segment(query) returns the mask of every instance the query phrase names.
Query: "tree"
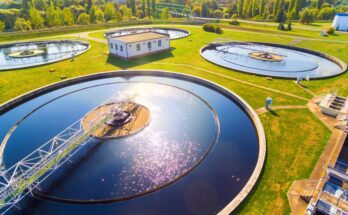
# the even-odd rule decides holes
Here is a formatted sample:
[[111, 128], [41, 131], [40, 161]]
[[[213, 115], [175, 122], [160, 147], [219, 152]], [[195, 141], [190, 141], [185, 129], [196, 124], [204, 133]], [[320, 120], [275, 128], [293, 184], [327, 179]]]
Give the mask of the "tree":
[[223, 13], [223, 18], [225, 19], [229, 19], [230, 18], [230, 14], [228, 13]]
[[309, 24], [314, 22], [315, 20], [315, 13], [311, 10], [307, 8], [306, 8], [301, 12], [300, 13], [300, 17], [299, 21], [303, 24]]
[[289, 15], [291, 12], [292, 12], [295, 5], [295, 0], [291, 0], [289, 1], [288, 10]]
[[130, 6], [132, 13], [132, 15], [135, 15], [136, 13], [136, 7], [135, 0], [130, 0]]
[[35, 8], [39, 10], [43, 10], [47, 7], [46, 0], [35, 0], [34, 3]]
[[284, 31], [285, 29], [283, 22], [280, 22], [278, 26], [278, 30], [280, 30]]
[[295, 0], [295, 7], [294, 5], [295, 13], [296, 17], [298, 17], [299, 13], [303, 6], [303, 0]]
[[123, 17], [127, 17], [129, 20], [132, 16], [132, 12], [131, 9], [127, 8], [125, 5], [121, 5], [119, 8], [119, 10], [122, 14]]
[[263, 16], [261, 15], [263, 15], [265, 10], [264, 11], [265, 7], [265, 0], [260, 0], [259, 3], [259, 9], [258, 7], [259, 11], [259, 15]]
[[22, 0], [22, 7], [21, 11], [22, 17], [27, 18], [29, 17], [29, 9], [31, 5], [32, 1], [31, 3], [31, 0]]
[[275, 22], [284, 22], [286, 19], [286, 17], [284, 9], [280, 9], [277, 14], [275, 18]]
[[51, 0], [49, 5], [46, 9], [46, 22], [49, 27], [50, 27], [54, 26], [56, 21], [55, 20], [55, 11], [53, 1]]
[[123, 17], [120, 11], [116, 11], [115, 16], [116, 20], [118, 21], [122, 21], [123, 19]]
[[155, 9], [156, 5], [155, 7], [156, 3], [156, 0], [151, 0], [152, 8], [152, 15], [154, 16], [156, 11], [156, 7]]
[[14, 30], [17, 31], [22, 31], [31, 30], [31, 25], [30, 21], [27, 21], [23, 18], [17, 18], [14, 25]]
[[66, 25], [70, 26], [74, 25], [74, 18], [72, 13], [70, 9], [66, 7], [66, 8], [63, 9], [64, 23]]
[[160, 18], [163, 19], [168, 19], [169, 17], [169, 12], [167, 7], [163, 8]]
[[141, 8], [145, 17], [146, 14], [145, 1], [146, 0], [141, 0]]
[[320, 9], [324, 1], [325, 0], [317, 0], [316, 4], [317, 3], [316, 5], [317, 9]]
[[244, 1], [245, 0], [239, 0], [238, 3], [238, 17], [243, 18], [244, 16], [243, 15]]
[[108, 2], [105, 6], [105, 19], [108, 21], [114, 18], [115, 14], [116, 10], [115, 12], [115, 6], [110, 2]]
[[0, 32], [3, 32], [5, 28], [5, 22], [0, 21]]
[[94, 4], [93, 0], [88, 0], [87, 5], [86, 11], [87, 9], [88, 13], [90, 10], [94, 5]]
[[278, 12], [280, 1], [281, 0], [276, 0], [274, 1], [273, 10], [273, 14], [272, 12], [273, 17], [277, 17], [276, 16]]
[[58, 6], [55, 11], [55, 16], [56, 24], [57, 26], [61, 26], [64, 25], [64, 15], [62, 11]]
[[95, 23], [96, 21], [96, 8], [97, 10], [96, 6], [93, 5], [90, 9], [88, 13], [90, 17], [90, 21], [91, 23]]
[[280, 0], [278, 5], [277, 12], [275, 17], [275, 21], [278, 22], [284, 22], [286, 17], [285, 12], [285, 5], [284, 0]]
[[222, 18], [223, 12], [220, 10], [215, 10], [214, 13], [214, 18], [218, 18], [218, 19]]
[[85, 12], [85, 11], [84, 7], [80, 5], [76, 6], [77, 5], [74, 5], [70, 6], [70, 9], [74, 17], [74, 20], [77, 20], [79, 15], [84, 12]]
[[137, 10], [136, 12], [136, 16], [139, 20], [140, 19], [144, 18], [144, 15], [142, 10]]
[[41, 15], [39, 11], [33, 7], [32, 6], [29, 10], [29, 19], [31, 23], [32, 28], [35, 29], [42, 29], [44, 26], [44, 20]]
[[194, 16], [198, 16], [197, 17], [201, 15], [201, 6], [196, 5], [196, 6], [193, 7], [193, 13], [196, 15]]
[[95, 13], [96, 18], [96, 22], [98, 23], [102, 23], [105, 22], [104, 13], [99, 7]]
[[292, 23], [290, 21], [287, 26], [287, 30], [290, 31], [292, 30]]
[[150, 0], [147, 0], [147, 7], [148, 17], [151, 17], [151, 7]]
[[251, 17], [255, 17], [257, 15], [256, 11], [257, 13], [256, 9], [257, 5], [256, 0], [252, 0], [251, 13]]
[[82, 25], [86, 25], [90, 24], [90, 17], [89, 15], [85, 13], [81, 13], [78, 18], [78, 22]]
[[333, 19], [336, 13], [336, 9], [334, 8], [329, 7], [325, 7], [321, 9], [318, 14], [317, 17], [320, 20], [328, 20]]

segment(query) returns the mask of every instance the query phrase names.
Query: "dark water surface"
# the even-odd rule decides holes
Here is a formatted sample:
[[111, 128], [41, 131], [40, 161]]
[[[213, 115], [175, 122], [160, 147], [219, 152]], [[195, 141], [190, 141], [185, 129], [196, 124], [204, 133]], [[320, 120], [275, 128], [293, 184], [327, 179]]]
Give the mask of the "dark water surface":
[[[128, 78], [107, 78], [77, 84], [50, 92], [27, 102], [7, 112], [0, 116], [0, 138], [2, 139], [11, 126], [23, 116], [38, 106], [53, 99], [58, 98], [34, 112], [20, 124], [8, 141], [4, 154], [4, 163], [7, 168], [11, 166], [107, 99], [121, 95], [136, 95], [135, 101], [149, 108], [151, 115], [151, 123], [139, 133], [123, 138], [104, 141], [92, 141], [84, 146], [73, 158], [50, 176], [41, 186], [41, 192], [48, 196], [62, 199], [85, 200], [117, 200], [117, 202], [106, 204], [81, 205], [56, 202], [27, 197], [21, 204], [23, 214], [206, 214], [217, 213], [231, 201], [241, 190], [253, 172], [258, 156], [258, 140], [256, 131], [249, 117], [234, 101], [222, 94], [203, 85], [173, 78], [145, 76], [137, 76]], [[9, 214], [15, 214], [17, 209], [13, 209]]]

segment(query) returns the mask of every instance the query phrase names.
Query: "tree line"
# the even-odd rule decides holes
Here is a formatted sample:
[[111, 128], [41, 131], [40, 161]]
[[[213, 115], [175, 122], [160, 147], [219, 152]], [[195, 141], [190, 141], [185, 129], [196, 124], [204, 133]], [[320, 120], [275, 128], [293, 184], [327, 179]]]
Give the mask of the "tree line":
[[3, 0], [6, 2], [0, 4], [0, 31], [20, 31], [41, 29], [49, 27], [68, 26], [77, 25], [75, 24], [84, 25], [97, 23], [114, 22], [132, 20], [147, 18], [149, 19], [156, 18], [168, 18], [169, 16], [168, 9], [158, 14], [155, 9], [155, 0], [126, 0], [125, 4], [117, 3], [115, 1], [107, 0], [23, 0], [19, 2], [15, 0]]
[[348, 6], [344, 5], [340, 5], [341, 2], [334, 0], [281, 0], [230, 0], [224, 3], [222, 8], [220, 3], [214, 0], [206, 0], [200, 3], [197, 2], [193, 7], [193, 11], [196, 16], [219, 18], [229, 18], [234, 14], [238, 17], [243, 19], [260, 20], [267, 20], [279, 22], [283, 22], [286, 20], [306, 20], [303, 22], [312, 22], [317, 19], [320, 20], [328, 20], [333, 19], [335, 14], [338, 12], [348, 12]]

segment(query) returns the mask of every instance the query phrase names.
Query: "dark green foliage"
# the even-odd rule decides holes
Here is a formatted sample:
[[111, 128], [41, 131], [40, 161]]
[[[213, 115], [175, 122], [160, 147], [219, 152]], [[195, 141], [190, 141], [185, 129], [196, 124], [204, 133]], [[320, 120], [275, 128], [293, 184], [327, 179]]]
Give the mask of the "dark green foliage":
[[335, 30], [333, 27], [329, 27], [331, 28], [327, 29], [326, 33], [327, 31], [327, 34], [333, 35], [331, 34], [334, 34]]
[[284, 23], [282, 22], [280, 22], [278, 26], [278, 30], [280, 30], [284, 31], [285, 30]]
[[292, 23], [290, 21], [287, 26], [287, 30], [290, 31], [292, 30]]
[[300, 14], [300, 18], [299, 21], [303, 24], [309, 24], [314, 22], [315, 20], [316, 14], [315, 16], [315, 11], [312, 9], [305, 8]]
[[16, 17], [18, 17], [20, 13], [20, 10], [16, 9], [12, 9], [6, 10], [0, 9], [0, 21], [1, 19], [4, 23], [5, 21], [5, 30], [9, 30], [13, 29], [14, 24], [16, 20]]
[[218, 26], [211, 24], [204, 24], [203, 26], [203, 30], [209, 32], [213, 32], [218, 34], [222, 34], [223, 32], [223, 30]]

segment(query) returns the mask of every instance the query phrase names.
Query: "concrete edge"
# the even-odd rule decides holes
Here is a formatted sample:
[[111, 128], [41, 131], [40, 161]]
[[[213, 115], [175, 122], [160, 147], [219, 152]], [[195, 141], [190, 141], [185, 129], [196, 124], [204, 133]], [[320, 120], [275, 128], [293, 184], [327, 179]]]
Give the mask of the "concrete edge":
[[111, 71], [107, 72], [90, 74], [91, 75], [80, 76], [51, 84], [37, 89], [21, 95], [11, 100], [0, 105], [0, 115], [5, 112], [14, 107], [38, 96], [69, 85], [80, 83], [86, 81], [90, 81], [103, 78], [119, 77], [133, 75], [155, 75], [163, 77], [170, 77], [182, 79], [205, 85], [221, 92], [235, 101], [239, 106], [243, 108], [252, 120], [258, 135], [259, 145], [259, 153], [257, 163], [251, 176], [248, 181], [238, 195], [226, 206], [217, 214], [221, 215], [228, 214], [235, 210], [240, 203], [247, 197], [256, 183], [262, 171], [266, 155], [266, 138], [262, 124], [257, 114], [247, 102], [236, 94], [235, 93], [220, 85], [208, 80], [190, 75], [174, 72], [162, 70], [120, 70], [116, 71]]
[[191, 32], [187, 30], [178, 28], [174, 28], [160, 27], [128, 27], [126, 28], [121, 28], [117, 30], [111, 31], [107, 31], [109, 32], [104, 33], [104, 37], [107, 38], [109, 34], [121, 31], [132, 29], [132, 30], [145, 29], [155, 29], [153, 28], [168, 30], [175, 30], [180, 31], [186, 33], [187, 33], [187, 35], [183, 37], [172, 39], [169, 40], [176, 40], [185, 38], [191, 35]]
[[[4, 44], [0, 44], [0, 48], [5, 48], [18, 44], [22, 44], [41, 43], [52, 43], [66, 41], [70, 41], [77, 42], [82, 44], [87, 45], [87, 49], [84, 50], [78, 53], [75, 57], [76, 57], [86, 52], [91, 48], [91, 44], [89, 42], [81, 40], [77, 40], [71, 39], [72, 40], [66, 39], [62, 40], [50, 40], [44, 41], [46, 40], [36, 41], [18, 42], [13, 42]], [[60, 59], [48, 62], [42, 63], [33, 64], [28, 66], [21, 66], [13, 68], [5, 69], [1, 69], [0, 67], [0, 72], [5, 71], [15, 70], [19, 69], [30, 68], [47, 65], [62, 61], [69, 59], [71, 57], [65, 57]]]
[[[291, 46], [280, 44], [261, 42], [251, 42], [253, 41], [249, 42], [252, 43], [271, 46], [275, 47], [284, 48], [292, 50], [299, 51], [321, 57], [331, 61], [338, 65], [342, 70], [342, 72], [337, 74], [319, 77], [310, 77], [311, 79], [315, 79], [317, 80], [334, 77], [338, 76], [346, 72], [347, 70], [347, 64], [342, 60], [338, 58], [328, 54], [321, 52], [303, 48], [299, 47]], [[234, 69], [218, 64], [207, 59], [202, 55], [203, 51], [204, 51], [208, 48], [209, 48], [210, 44], [203, 46], [199, 51], [200, 56], [208, 62], [212, 63], [216, 65], [227, 69], [254, 75], [264, 77], [272, 77], [282, 79], [297, 79], [293, 77], [285, 77], [273, 75], [265, 75], [253, 73], [251, 72]], [[243, 42], [241, 41], [231, 41], [234, 42]]]

